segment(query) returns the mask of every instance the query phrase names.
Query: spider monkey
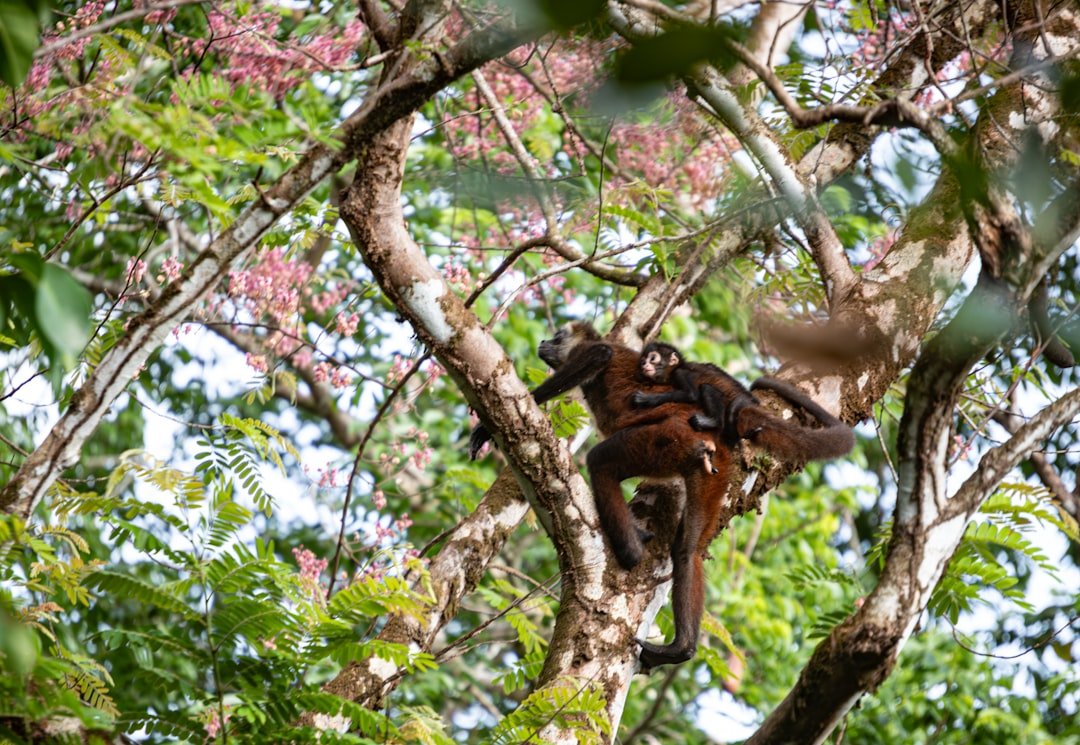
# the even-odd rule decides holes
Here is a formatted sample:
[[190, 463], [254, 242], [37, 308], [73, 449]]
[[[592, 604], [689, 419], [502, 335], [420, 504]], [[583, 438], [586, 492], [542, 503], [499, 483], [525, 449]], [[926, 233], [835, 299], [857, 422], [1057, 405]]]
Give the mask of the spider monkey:
[[[718, 531], [719, 516], [733, 471], [732, 447], [714, 431], [695, 431], [688, 420], [697, 409], [692, 403], [664, 402], [645, 410], [635, 410], [630, 403], [631, 395], [643, 387], [672, 393], [671, 385], [640, 380], [638, 373], [640, 353], [627, 347], [603, 341], [591, 325], [575, 321], [539, 345], [539, 357], [556, 371], [532, 392], [539, 404], [579, 385], [600, 433], [606, 437], [589, 451], [586, 462], [602, 527], [622, 568], [631, 569], [642, 559], [643, 543], [653, 535], [635, 525], [621, 489], [621, 481], [633, 477], [682, 477], [686, 487], [685, 505], [670, 549], [673, 563], [672, 601], [676, 632], [671, 644], [658, 645], [640, 641], [640, 660], [644, 669], [689, 660], [695, 652], [704, 605], [703, 554]], [[470, 457], [474, 457], [491, 435], [483, 425], [477, 425], [470, 437]], [[711, 468], [700, 468], [703, 453], [712, 451]]]
[[[652, 407], [676, 402], [698, 404], [704, 413], [695, 413], [689, 422], [697, 430], [718, 430], [727, 444], [732, 446], [740, 439], [745, 439], [784, 460], [804, 462], [808, 460], [833, 458], [847, 454], [855, 444], [851, 429], [791, 384], [768, 377], [760, 378], [748, 389], [720, 368], [707, 363], [687, 362], [676, 348], [670, 344], [655, 342], [646, 346], [639, 359], [639, 376], [645, 380], [672, 385], [675, 389], [665, 392], [635, 392], [630, 399], [633, 406]], [[790, 403], [802, 407], [822, 424], [822, 428], [805, 427], [779, 418], [762, 407], [750, 391], [759, 389], [772, 390]]]

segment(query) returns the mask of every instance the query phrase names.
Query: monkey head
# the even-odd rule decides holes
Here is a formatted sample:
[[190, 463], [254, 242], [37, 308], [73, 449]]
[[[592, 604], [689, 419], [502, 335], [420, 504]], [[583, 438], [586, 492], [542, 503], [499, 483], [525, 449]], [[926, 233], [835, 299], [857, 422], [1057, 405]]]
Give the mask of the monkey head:
[[659, 342], [652, 342], [645, 347], [640, 358], [638, 373], [643, 380], [655, 383], [667, 383], [672, 373], [682, 364], [683, 360], [680, 353], [671, 345]]
[[559, 329], [555, 336], [540, 343], [538, 349], [538, 356], [553, 369], [557, 369], [564, 364], [575, 347], [586, 342], [597, 341], [601, 338], [598, 333], [589, 323], [574, 321]]

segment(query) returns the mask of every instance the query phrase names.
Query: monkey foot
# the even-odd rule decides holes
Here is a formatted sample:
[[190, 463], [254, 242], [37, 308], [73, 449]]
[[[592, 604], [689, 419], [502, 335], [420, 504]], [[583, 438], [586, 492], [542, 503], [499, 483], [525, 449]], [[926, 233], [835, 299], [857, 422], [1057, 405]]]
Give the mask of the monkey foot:
[[716, 446], [712, 441], [700, 440], [694, 450], [694, 456], [702, 462], [706, 473], [712, 474], [719, 473], [715, 465], [714, 460], [716, 453]]
[[658, 645], [638, 640], [641, 650], [639, 657], [643, 672], [648, 672], [659, 666], [667, 664], [680, 664], [693, 658], [696, 650], [696, 644], [687, 645], [676, 641], [668, 645]]
[[[619, 565], [626, 570], [631, 570], [641, 561], [643, 554], [642, 540], [639, 537], [638, 540], [622, 545], [613, 545], [612, 547]], [[636, 536], [640, 536], [640, 532]]]

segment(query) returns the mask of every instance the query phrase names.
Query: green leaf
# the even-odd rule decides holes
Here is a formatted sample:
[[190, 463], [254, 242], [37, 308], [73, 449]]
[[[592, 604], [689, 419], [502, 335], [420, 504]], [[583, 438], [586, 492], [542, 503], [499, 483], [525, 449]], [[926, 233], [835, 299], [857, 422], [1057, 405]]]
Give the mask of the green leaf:
[[179, 598], [162, 589], [137, 578], [109, 571], [103, 571], [89, 575], [85, 582], [86, 586], [123, 598], [129, 599], [173, 613], [188, 619], [196, 617], [193, 611]]
[[90, 338], [91, 325], [92, 299], [88, 292], [65, 270], [53, 264], [45, 264], [37, 289], [35, 301], [35, 315], [40, 333], [52, 344], [65, 368], [73, 367], [77, 357]]
[[21, 85], [31, 66], [33, 54], [39, 43], [39, 20], [33, 4], [24, 0], [0, 0], [0, 80], [13, 88]]

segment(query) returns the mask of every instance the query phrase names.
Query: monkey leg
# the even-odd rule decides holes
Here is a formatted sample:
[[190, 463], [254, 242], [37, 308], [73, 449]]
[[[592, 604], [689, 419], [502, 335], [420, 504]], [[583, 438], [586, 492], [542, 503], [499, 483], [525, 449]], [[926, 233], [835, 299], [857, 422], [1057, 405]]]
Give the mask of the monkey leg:
[[687, 510], [679, 524], [672, 547], [672, 612], [675, 616], [675, 637], [669, 645], [654, 645], [647, 641], [642, 641], [642, 652], [639, 656], [643, 668], [648, 669], [662, 665], [676, 665], [691, 659], [698, 646], [698, 633], [701, 626], [701, 616], [705, 608], [705, 585], [701, 554], [696, 548], [701, 531], [701, 519], [687, 503]]
[[631, 476], [628, 460], [627, 439], [623, 434], [629, 430], [621, 430], [610, 437], [600, 442], [589, 451], [586, 460], [598, 514], [602, 528], [610, 543], [619, 564], [625, 569], [631, 569], [642, 560], [643, 542], [653, 538], [652, 533], [639, 528], [634, 522], [622, 492], [621, 481]]
[[[706, 384], [700, 386], [698, 397], [703, 413], [694, 414], [690, 419], [691, 426], [698, 431], [719, 430], [727, 442], [734, 444], [741, 438], [736, 425], [739, 413], [748, 406], [756, 405], [758, 401], [749, 394], [741, 393], [732, 400], [727, 402], [724, 392], [712, 385]], [[756, 432], [741, 436], [750, 436]]]
[[[631, 570], [642, 558], [643, 542], [653, 538], [652, 532], [636, 527], [622, 492], [621, 481], [633, 477], [669, 477], [692, 471], [700, 471], [704, 456], [701, 438], [679, 417], [671, 417], [660, 423], [621, 429], [592, 448], [586, 460], [601, 525], [621, 566]], [[709, 474], [713, 468], [710, 457]]]
[[695, 654], [704, 607], [704, 577], [703, 556], [716, 531], [720, 508], [725, 491], [729, 464], [725, 461], [722, 474], [706, 476], [689, 475], [686, 479], [687, 495], [686, 507], [671, 547], [673, 568], [672, 605], [675, 627], [675, 637], [669, 644], [663, 645], [641, 642], [640, 660], [644, 671], [666, 664], [679, 664], [692, 658]]

